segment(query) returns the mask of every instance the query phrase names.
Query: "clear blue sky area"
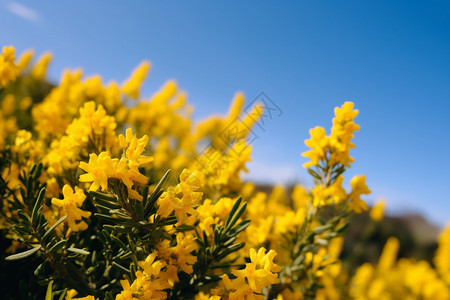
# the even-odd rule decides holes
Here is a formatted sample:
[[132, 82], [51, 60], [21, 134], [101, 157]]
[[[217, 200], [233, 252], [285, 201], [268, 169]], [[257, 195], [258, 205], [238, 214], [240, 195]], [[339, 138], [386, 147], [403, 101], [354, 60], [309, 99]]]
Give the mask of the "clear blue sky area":
[[354, 155], [356, 161], [347, 175], [347, 182], [353, 174], [365, 174], [373, 193], [368, 199], [370, 203], [381, 196], [387, 199], [390, 213], [420, 212], [440, 226], [450, 220], [450, 124], [450, 1], [407, 1], [186, 1], [0, 1], [0, 45], [15, 45], [19, 52], [33, 47], [38, 54], [50, 49], [54, 54], [49, 76], [56, 81], [65, 67], [83, 67], [86, 74], [102, 74], [106, 80], [115, 79], [121, 82], [142, 59], [149, 59], [154, 66], [142, 92], [149, 97], [166, 79], [175, 78], [182, 89], [188, 92], [190, 102], [196, 107], [195, 118], [200, 119], [213, 113], [225, 113], [235, 92], [243, 91], [251, 102], [262, 90], [282, 109], [283, 114], [270, 120], [255, 142], [249, 178], [273, 182], [309, 181], [307, 173], [300, 166], [307, 160], [299, 155], [307, 150], [303, 141], [309, 137], [308, 130], [317, 125], [330, 129], [334, 107], [351, 100], [360, 111], [357, 121], [362, 129], [356, 133]]

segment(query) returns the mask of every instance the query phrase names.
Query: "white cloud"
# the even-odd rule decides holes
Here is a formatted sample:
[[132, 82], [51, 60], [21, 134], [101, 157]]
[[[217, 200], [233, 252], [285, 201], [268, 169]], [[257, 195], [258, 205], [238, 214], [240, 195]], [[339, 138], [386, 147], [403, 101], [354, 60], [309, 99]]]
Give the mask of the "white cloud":
[[20, 3], [14, 2], [10, 2], [6, 4], [6, 9], [10, 12], [20, 17], [32, 22], [38, 22], [41, 20], [41, 16], [38, 12], [33, 9], [26, 6]]

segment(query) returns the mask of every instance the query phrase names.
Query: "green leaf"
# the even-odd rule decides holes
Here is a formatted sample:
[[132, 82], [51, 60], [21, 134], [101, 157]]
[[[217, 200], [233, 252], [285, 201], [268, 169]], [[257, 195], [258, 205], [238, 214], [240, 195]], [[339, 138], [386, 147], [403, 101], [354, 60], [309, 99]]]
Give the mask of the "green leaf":
[[171, 171], [170, 168], [163, 176], [156, 186], [154, 190], [150, 196], [144, 207], [144, 214], [145, 218], [146, 218], [150, 217], [148, 215], [152, 209], [157, 200], [160, 196], [162, 193], [162, 189], [163, 185], [166, 181]]
[[111, 262], [113, 263], [111, 264], [120, 270], [128, 274], [130, 273], [130, 270], [127, 269], [121, 265], [115, 262]]
[[56, 220], [55, 224], [50, 227], [45, 233], [42, 237], [42, 240], [44, 240], [57, 226], [66, 220], [68, 216], [67, 215], [62, 217], [57, 221]]
[[121, 248], [125, 251], [129, 251], [130, 249], [121, 241], [123, 240], [121, 240], [113, 234], [110, 235], [110, 236], [112, 240], [114, 240], [120, 247]]
[[195, 227], [191, 225], [183, 224], [177, 227], [176, 226], [176, 230], [179, 232], [182, 232], [191, 231], [195, 229]]
[[143, 198], [142, 202], [142, 206], [145, 208], [147, 204], [148, 200], [149, 185], [146, 185], [143, 190], [141, 195]]
[[238, 234], [243, 231], [250, 225], [251, 221], [251, 220], [246, 219], [248, 220], [245, 220], [236, 225], [236, 226], [225, 235], [228, 237], [233, 237], [237, 235]]
[[103, 208], [112, 209], [120, 209], [121, 207], [120, 205], [114, 202], [109, 201], [99, 198], [95, 197], [94, 200], [94, 205], [98, 207], [99, 206]]
[[108, 215], [98, 213], [94, 213], [95, 216], [99, 218], [107, 221], [111, 221], [115, 223], [117, 223], [118, 219]]
[[118, 257], [121, 259], [122, 260], [129, 258], [133, 255], [133, 252], [130, 251]]
[[29, 216], [25, 213], [24, 212], [22, 209], [17, 210], [17, 212], [19, 216], [25, 223], [30, 224], [31, 224], [31, 220]]
[[67, 250], [77, 254], [84, 255], [89, 255], [90, 253], [91, 252], [82, 249], [71, 247], [69, 248], [67, 248]]
[[58, 242], [49, 249], [50, 254], [51, 253], [56, 252], [65, 246], [66, 242], [66, 240], [61, 240]]
[[231, 229], [238, 220], [240, 217], [244, 212], [246, 208], [247, 204], [247, 202], [245, 202], [237, 211], [231, 219], [227, 226], [226, 225], [225, 232], [227, 232]]
[[32, 210], [31, 219], [32, 223], [36, 223], [38, 212], [42, 207], [45, 194], [46, 190], [45, 188], [42, 188], [39, 193], [35, 203]]
[[18, 233], [20, 234], [18, 235], [27, 235], [31, 234], [31, 230], [30, 227], [19, 226], [17, 225], [13, 225], [12, 230]]
[[321, 180], [321, 178], [319, 174], [310, 168], [307, 169], [307, 170], [309, 174], [313, 176], [315, 178], [319, 180]]
[[114, 300], [114, 298], [110, 292], [106, 292], [105, 294], [106, 300]]
[[64, 300], [65, 298], [65, 296], [67, 292], [67, 288], [65, 288], [59, 298], [59, 300]]
[[341, 225], [337, 227], [336, 232], [338, 233], [342, 233], [344, 231], [349, 227], [349, 223], [345, 223], [341, 224]]
[[240, 205], [241, 201], [242, 201], [242, 197], [239, 197], [236, 201], [231, 210], [226, 220], [225, 225], [226, 226], [228, 226], [229, 223], [234, 214], [237, 210]]
[[40, 177], [42, 169], [43, 169], [43, 167], [42, 163], [38, 163], [40, 164], [38, 165], [34, 174], [33, 177], [33, 178], [36, 182], [39, 177]]
[[245, 242], [241, 242], [243, 243], [234, 244], [230, 246], [229, 246], [221, 253], [215, 258], [217, 262], [218, 261], [219, 261], [227, 256], [233, 252], [237, 251], [244, 247], [245, 246]]
[[96, 191], [90, 191], [89, 193], [95, 198], [97, 199], [95, 200], [99, 199], [114, 203], [117, 202], [117, 196], [113, 194], [109, 194]]
[[134, 205], [134, 209], [137, 214], [137, 215], [139, 218], [139, 220], [143, 220], [144, 218], [144, 211], [142, 202], [138, 200], [136, 200]]
[[320, 226], [315, 228], [314, 230], [314, 234], [320, 234], [324, 232], [329, 229], [331, 229], [332, 225], [333, 224], [325, 224], [327, 225]]
[[33, 187], [33, 182], [34, 182], [32, 177], [30, 176], [27, 181], [27, 186], [26, 184], [27, 192], [27, 199], [30, 200], [31, 200]]
[[9, 256], [4, 259], [6, 260], [17, 260], [25, 258], [31, 255], [41, 249], [41, 245], [37, 246], [24, 252], [12, 255]]
[[53, 293], [52, 289], [53, 281], [50, 281], [50, 284], [49, 282], [47, 290], [45, 300], [53, 300]]

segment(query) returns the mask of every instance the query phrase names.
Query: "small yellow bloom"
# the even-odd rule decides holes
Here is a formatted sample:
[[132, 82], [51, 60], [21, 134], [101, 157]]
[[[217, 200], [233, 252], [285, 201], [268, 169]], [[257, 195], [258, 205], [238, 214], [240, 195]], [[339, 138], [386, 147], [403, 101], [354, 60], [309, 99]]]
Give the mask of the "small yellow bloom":
[[246, 278], [247, 283], [254, 292], [261, 293], [262, 289], [263, 288], [272, 284], [275, 284], [279, 282], [277, 273], [281, 271], [281, 267], [272, 262], [277, 253], [273, 250], [271, 250], [266, 254], [266, 249], [262, 247], [258, 251], [257, 253], [255, 249], [250, 249], [250, 256], [251, 262], [246, 264], [245, 269], [241, 270], [236, 270], [232, 272], [232, 273], [239, 278]]
[[352, 178], [351, 183], [352, 190], [349, 196], [351, 200], [349, 207], [356, 213], [360, 213], [363, 211], [368, 210], [368, 207], [365, 201], [359, 197], [363, 194], [370, 194], [371, 192], [367, 185], [366, 186], [365, 179], [366, 179], [365, 175], [359, 175], [361, 176], [356, 176]]
[[196, 212], [193, 208], [201, 199], [203, 195], [201, 188], [202, 185], [200, 179], [200, 175], [198, 171], [191, 172], [185, 168], [180, 175], [181, 182], [175, 187], [169, 187], [166, 192], [163, 193], [158, 200], [159, 208], [157, 213], [166, 218], [173, 210], [179, 221], [182, 222], [187, 218], [187, 213], [192, 215]]
[[385, 202], [384, 200], [381, 200], [377, 201], [370, 211], [369, 215], [371, 219], [378, 222], [383, 220], [384, 216]]
[[115, 176], [115, 168], [118, 162], [118, 159], [112, 159], [107, 152], [101, 152], [98, 156], [94, 153], [90, 154], [90, 158], [88, 163], [80, 162], [80, 168], [88, 173], [80, 175], [80, 182], [92, 182], [92, 183], [89, 189], [91, 191], [96, 191], [100, 186], [102, 191], [106, 191], [108, 188], [108, 178]]
[[88, 218], [91, 214], [91, 212], [81, 210], [80, 208], [82, 205], [86, 197], [83, 190], [75, 187], [75, 193], [70, 186], [66, 184], [62, 190], [64, 198], [63, 200], [55, 198], [52, 199], [52, 204], [59, 207], [61, 216], [68, 215], [66, 221], [70, 229], [73, 231], [85, 230], [89, 226], [81, 219]]

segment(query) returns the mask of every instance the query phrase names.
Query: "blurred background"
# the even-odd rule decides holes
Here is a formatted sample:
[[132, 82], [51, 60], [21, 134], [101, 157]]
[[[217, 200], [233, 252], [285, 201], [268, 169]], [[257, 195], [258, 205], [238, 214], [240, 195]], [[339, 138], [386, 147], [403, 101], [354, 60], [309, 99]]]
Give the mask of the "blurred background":
[[207, 1], [133, 1], [128, 3], [95, 1], [57, 2], [0, 1], [0, 45], [15, 45], [19, 53], [32, 47], [38, 56], [49, 49], [55, 55], [49, 70], [49, 80], [57, 83], [64, 68], [82, 67], [87, 75], [101, 74], [106, 81], [114, 79], [121, 83], [141, 60], [146, 59], [152, 61], [152, 69], [142, 91], [143, 97], [150, 97], [166, 80], [174, 78], [188, 94], [190, 103], [195, 107], [194, 118], [199, 120], [213, 114], [225, 114], [235, 92], [243, 91], [249, 104], [263, 91], [282, 111], [268, 119], [264, 129], [255, 128], [258, 138], [253, 141], [253, 159], [246, 177], [266, 186], [298, 182], [311, 183], [302, 164], [307, 161], [300, 154], [307, 150], [303, 140], [309, 138], [308, 129], [321, 125], [329, 131], [334, 108], [352, 100], [361, 113], [355, 121], [362, 126], [354, 141], [356, 147], [352, 152], [355, 162], [348, 172], [347, 179], [356, 174], [365, 174], [372, 193], [367, 200], [371, 204], [378, 198], [386, 199], [388, 216], [385, 223], [363, 227], [368, 216], [358, 216], [351, 237], [365, 241], [360, 247], [361, 256], [370, 255], [370, 244], [393, 234], [399, 236], [403, 244], [421, 247], [401, 248], [425, 259], [432, 254], [439, 229], [450, 220], [450, 155], [450, 127], [448, 120], [450, 113], [450, 1], [310, 1], [306, 2], [232, 1], [214, 3]]

